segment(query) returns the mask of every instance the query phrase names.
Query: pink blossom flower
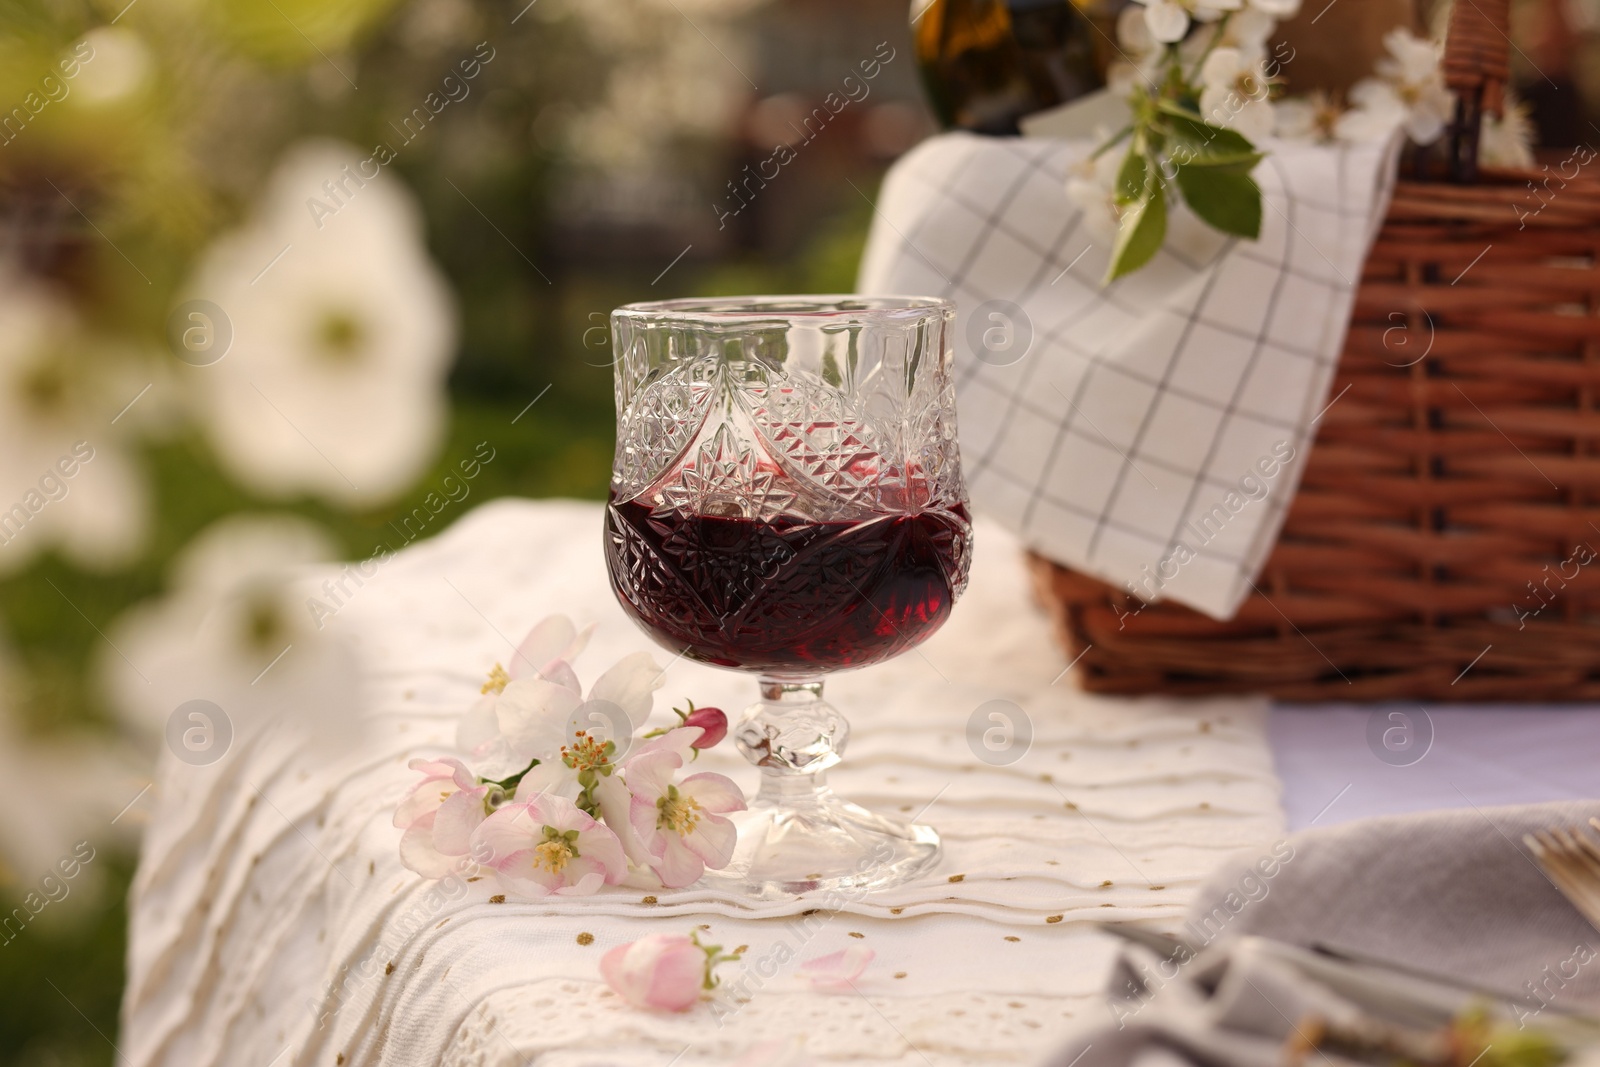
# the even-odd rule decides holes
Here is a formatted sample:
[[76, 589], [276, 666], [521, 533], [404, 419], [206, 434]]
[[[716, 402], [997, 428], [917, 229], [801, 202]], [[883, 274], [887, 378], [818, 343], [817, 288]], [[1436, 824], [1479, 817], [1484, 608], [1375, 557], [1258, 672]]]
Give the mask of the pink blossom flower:
[[483, 775], [498, 779], [523, 770], [533, 760], [541, 761], [530, 784], [535, 787], [576, 797], [578, 769], [562, 760], [564, 746], [569, 750], [586, 742], [577, 732], [584, 730], [589, 741], [622, 743], [649, 714], [662, 672], [648, 653], [640, 652], [624, 657], [594, 681], [586, 696], [572, 668], [563, 660], [550, 661], [535, 675], [523, 675], [515, 670], [492, 676], [484, 697], [463, 719], [457, 733], [457, 745], [473, 754]]
[[853, 981], [857, 980], [876, 956], [871, 949], [859, 946], [851, 946], [839, 951], [803, 962], [795, 972], [798, 976], [810, 982], [814, 988], [829, 991], [843, 991], [851, 989]]
[[654, 858], [633, 827], [631, 820], [632, 797], [621, 775], [613, 773], [598, 779], [593, 791], [600, 817], [617, 836], [629, 863], [640, 872], [650, 873]]
[[703, 735], [703, 728], [679, 726], [668, 730], [663, 730], [653, 736], [647, 735], [647, 740], [632, 749], [623, 765], [625, 767], [649, 755], [665, 752], [675, 755], [681, 760], [688, 757], [691, 751]]
[[409, 763], [410, 769], [423, 773], [424, 777], [398, 805], [393, 818], [393, 825], [404, 830], [400, 846], [400, 858], [406, 867], [428, 878], [442, 878], [468, 854], [471, 835], [503, 792], [494, 784], [482, 784], [462, 762], [453, 758], [434, 760], [416, 759]]
[[724, 953], [722, 946], [702, 944], [693, 930], [689, 935], [651, 934], [633, 943], [616, 947], [605, 954], [599, 967], [608, 984], [632, 1006], [648, 1010], [687, 1011], [699, 1000], [702, 992], [715, 989], [720, 980], [714, 972], [722, 963], [738, 961], [746, 950], [746, 945]]
[[688, 936], [658, 933], [649, 935], [635, 942], [613, 948], [602, 957], [599, 967], [606, 983], [636, 1009], [683, 1012], [692, 1008], [699, 1000], [707, 982], [707, 953]]
[[570, 662], [584, 649], [594, 629], [592, 625], [579, 631], [566, 615], [550, 615], [532, 628], [511, 656], [509, 669], [496, 662], [480, 691], [482, 695], [463, 718], [458, 728], [457, 746], [488, 766], [491, 777], [503, 777], [521, 769], [527, 760], [513, 766], [517, 758], [501, 733], [496, 709], [507, 688], [518, 681], [541, 680], [578, 694], [582, 689]]
[[[593, 793], [600, 817], [617, 835], [629, 862], [635, 870], [631, 884], [647, 885], [659, 860], [651, 852], [646, 842], [635, 829], [632, 820], [633, 796], [621, 773], [613, 773], [598, 778]], [[699, 727], [691, 729], [676, 729], [662, 733], [635, 748], [623, 764], [624, 768], [636, 761], [657, 752], [668, 752], [676, 757], [680, 765], [700, 733]], [[664, 885], [657, 876], [654, 883]]]
[[626, 875], [626, 860], [617, 836], [566, 798], [542, 793], [505, 805], [486, 818], [471, 835], [472, 856], [494, 871], [499, 884], [509, 893], [531, 897], [592, 894], [603, 884], [616, 884]]
[[684, 756], [702, 734], [698, 727], [678, 728], [645, 744], [625, 761], [622, 772], [630, 798], [628, 821], [648, 858], [648, 863], [667, 887], [676, 888], [694, 884], [707, 868], [720, 869], [730, 861], [736, 842], [735, 826], [721, 815], [746, 809], [745, 799], [736, 784], [723, 775], [712, 773], [695, 774], [676, 784], [672, 776], [685, 764]]

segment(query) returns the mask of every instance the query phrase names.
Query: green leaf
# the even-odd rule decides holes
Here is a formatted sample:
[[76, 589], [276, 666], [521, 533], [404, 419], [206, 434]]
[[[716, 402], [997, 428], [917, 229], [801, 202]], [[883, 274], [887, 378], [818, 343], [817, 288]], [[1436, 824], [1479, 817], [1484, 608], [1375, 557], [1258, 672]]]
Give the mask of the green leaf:
[[1255, 239], [1259, 235], [1262, 211], [1260, 188], [1249, 175], [1225, 168], [1182, 166], [1177, 169], [1177, 182], [1185, 200], [1196, 215], [1216, 229], [1233, 235]]
[[1113, 136], [1105, 141], [1092, 152], [1089, 158], [1092, 160], [1096, 159], [1105, 152], [1124, 140], [1134, 133], [1134, 126], [1131, 124], [1124, 127]]
[[1124, 211], [1111, 258], [1111, 265], [1106, 281], [1111, 282], [1142, 267], [1151, 259], [1164, 241], [1166, 230], [1166, 209], [1164, 188], [1160, 180], [1152, 180], [1147, 183], [1144, 195]]
[[1241, 174], [1249, 174], [1264, 157], [1264, 153], [1250, 152], [1235, 154], [1197, 155], [1186, 161], [1175, 161], [1178, 166], [1187, 166], [1229, 170]]
[[1138, 149], [1130, 149], [1120, 167], [1116, 180], [1116, 197], [1118, 204], [1128, 204], [1140, 199], [1146, 190], [1148, 170], [1147, 159]]
[[[1235, 131], [1207, 123], [1198, 115], [1175, 108], [1162, 110], [1168, 117], [1167, 126], [1175, 142], [1184, 147], [1188, 155], [1197, 159], [1201, 157], [1237, 157], [1256, 154], [1255, 147], [1247, 138]], [[1186, 158], [1180, 162], [1190, 162]]]
[[1195, 122], [1204, 123], [1204, 118], [1195, 110], [1183, 106], [1170, 99], [1163, 98], [1157, 101], [1156, 107], [1160, 112], [1176, 118], [1187, 119]]

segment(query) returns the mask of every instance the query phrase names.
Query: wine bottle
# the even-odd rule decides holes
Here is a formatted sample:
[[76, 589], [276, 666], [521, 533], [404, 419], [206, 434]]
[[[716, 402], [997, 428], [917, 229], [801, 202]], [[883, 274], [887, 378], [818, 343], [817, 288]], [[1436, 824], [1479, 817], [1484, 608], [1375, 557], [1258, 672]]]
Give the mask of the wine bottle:
[[1104, 86], [1118, 0], [912, 0], [912, 18], [917, 62], [935, 112], [945, 127], [996, 135], [1017, 135], [1019, 119], [1065, 102]]

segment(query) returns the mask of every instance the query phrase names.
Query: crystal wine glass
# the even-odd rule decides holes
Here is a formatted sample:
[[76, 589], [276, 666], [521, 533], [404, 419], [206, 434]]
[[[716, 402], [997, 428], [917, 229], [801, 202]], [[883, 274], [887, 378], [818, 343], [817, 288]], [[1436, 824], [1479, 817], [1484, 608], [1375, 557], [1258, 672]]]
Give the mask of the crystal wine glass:
[[972, 534], [958, 453], [951, 365], [954, 309], [946, 300], [903, 297], [787, 296], [672, 301], [628, 305], [612, 313], [618, 434], [605, 537], [611, 582], [624, 608], [652, 638], [676, 655], [757, 675], [760, 698], [731, 730], [738, 748], [762, 770], [760, 790], [738, 822], [739, 843], [730, 867], [710, 877], [767, 900], [827, 888], [871, 889], [903, 882], [933, 866], [940, 844], [933, 828], [875, 814], [832, 793], [825, 775], [841, 758], [850, 728], [821, 695], [824, 675], [880, 662], [911, 648], [939, 629], [966, 583]]

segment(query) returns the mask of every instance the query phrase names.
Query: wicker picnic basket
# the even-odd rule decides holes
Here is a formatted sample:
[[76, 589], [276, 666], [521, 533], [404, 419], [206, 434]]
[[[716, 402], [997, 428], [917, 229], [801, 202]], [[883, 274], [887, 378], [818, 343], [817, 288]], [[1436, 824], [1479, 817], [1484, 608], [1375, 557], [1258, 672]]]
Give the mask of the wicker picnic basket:
[[1298, 493], [1255, 591], [1232, 620], [1220, 622], [1173, 603], [1156, 603], [1129, 617], [1138, 602], [1120, 590], [1035, 556], [1031, 561], [1039, 597], [1052, 610], [1084, 689], [1120, 693], [1262, 692], [1287, 700], [1400, 699], [1563, 701], [1600, 699], [1600, 564], [1600, 464], [1600, 183], [1581, 167], [1594, 153], [1535, 173], [1476, 171], [1479, 118], [1499, 111], [1507, 73], [1506, 0], [1474, 0], [1454, 5], [1443, 69], [1459, 103], [1445, 161], [1437, 178], [1401, 180], [1362, 276], [1343, 353]]

